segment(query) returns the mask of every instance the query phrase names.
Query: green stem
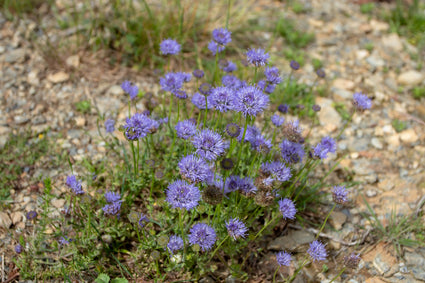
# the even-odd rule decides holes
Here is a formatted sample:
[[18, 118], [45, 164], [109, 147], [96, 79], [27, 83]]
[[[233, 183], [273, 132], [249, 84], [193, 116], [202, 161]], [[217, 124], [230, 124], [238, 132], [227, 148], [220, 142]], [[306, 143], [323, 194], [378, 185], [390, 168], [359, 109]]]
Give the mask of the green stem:
[[206, 127], [206, 122], [208, 111], [208, 104], [207, 95], [205, 95], [205, 113], [203, 125], [203, 128]]
[[326, 217], [322, 225], [315, 238], [315, 240], [317, 240], [320, 234], [323, 230], [329, 217], [335, 208], [336, 207], [336, 203], [335, 202], [332, 208]]
[[169, 107], [169, 116], [168, 114], [169, 123], [171, 123], [171, 114], [173, 102], [173, 94], [171, 94], [170, 102]]
[[226, 21], [226, 29], [228, 29], [229, 23], [230, 14], [231, 6], [231, 0], [228, 0], [227, 14]]
[[292, 282], [295, 278], [296, 276], [301, 270], [308, 262], [307, 258], [306, 260], [305, 258], [304, 260], [300, 267], [298, 267], [294, 273], [287, 281], [288, 282]]
[[280, 217], [282, 216], [278, 213], [270, 220], [270, 221], [265, 224], [267, 225], [264, 225], [262, 229], [258, 232], [254, 238], [254, 240], [259, 237], [264, 230], [273, 222]]
[[277, 268], [274, 273], [273, 278], [273, 283], [276, 282], [276, 277], [277, 273], [279, 270], [280, 266], [278, 267]]
[[342, 275], [343, 272], [345, 271], [346, 267], [342, 268], [342, 269], [329, 283], [335, 282], [333, 281], [335, 280]]
[[242, 151], [242, 148], [243, 146], [246, 133], [249, 120], [249, 116], [247, 114], [245, 122], [244, 129], [241, 141], [241, 145], [239, 147], [235, 169], [239, 167], [240, 160], [240, 156]]
[[226, 235], [226, 236], [220, 243], [213, 252], [210, 258], [210, 260], [213, 259], [214, 256], [218, 250], [222, 245], [229, 237], [229, 235]]
[[338, 141], [340, 137], [343, 133], [347, 127], [350, 122], [351, 124], [352, 119], [354, 115], [355, 111], [353, 111], [349, 118], [342, 129], [341, 130], [337, 136], [335, 140]]

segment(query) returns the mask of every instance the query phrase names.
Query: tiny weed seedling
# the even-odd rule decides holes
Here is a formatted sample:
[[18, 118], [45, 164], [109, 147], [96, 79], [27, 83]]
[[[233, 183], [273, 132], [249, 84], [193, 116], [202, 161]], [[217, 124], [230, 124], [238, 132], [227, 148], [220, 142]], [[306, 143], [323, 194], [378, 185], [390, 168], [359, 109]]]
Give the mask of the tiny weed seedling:
[[413, 96], [414, 98], [419, 100], [420, 99], [425, 97], [425, 87], [414, 87], [412, 93], [413, 91]]
[[91, 109], [91, 105], [90, 101], [86, 100], [82, 100], [82, 101], [76, 103], [75, 106], [76, 110], [81, 113], [83, 114], [87, 114], [90, 113]]
[[407, 127], [407, 126], [406, 122], [398, 120], [399, 119], [394, 119], [393, 121], [392, 119], [392, 124], [393, 128], [397, 131], [395, 132], [400, 132], [406, 129]]

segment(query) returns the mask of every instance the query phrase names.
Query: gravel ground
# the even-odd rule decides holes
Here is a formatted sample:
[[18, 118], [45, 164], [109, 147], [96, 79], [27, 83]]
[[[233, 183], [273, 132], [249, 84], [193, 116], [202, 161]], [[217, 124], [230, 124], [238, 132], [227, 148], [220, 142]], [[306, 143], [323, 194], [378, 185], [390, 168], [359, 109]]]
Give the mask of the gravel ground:
[[[287, 16], [296, 19], [315, 34], [317, 40], [306, 49], [309, 56], [321, 59], [324, 63], [327, 74], [328, 97], [317, 97], [317, 102], [322, 108], [319, 117], [320, 125], [313, 130], [313, 138], [328, 134], [335, 135], [344, 122], [333, 106], [334, 102], [350, 105], [353, 92], [361, 91], [373, 98], [373, 109], [360, 115], [356, 114], [338, 144], [339, 151], [349, 153], [329, 179], [337, 182], [342, 174], [349, 172], [361, 184], [354, 187], [351, 195], [352, 203], [349, 208], [337, 208], [330, 220], [331, 227], [324, 231], [328, 238], [330, 249], [352, 250], [356, 243], [360, 243], [356, 250], [362, 252], [362, 260], [358, 270], [348, 273], [339, 281], [350, 282], [425, 282], [425, 249], [404, 249], [404, 257], [398, 257], [388, 244], [383, 243], [375, 244], [367, 233], [371, 226], [360, 214], [368, 212], [362, 194], [384, 224], [389, 224], [392, 209], [396, 209], [398, 216], [408, 215], [420, 210], [420, 200], [425, 194], [425, 173], [423, 166], [425, 159], [425, 107], [422, 101], [414, 100], [410, 91], [414, 86], [425, 85], [425, 70], [418, 71], [417, 62], [411, 59], [410, 55], [420, 52], [405, 39], [389, 31], [389, 24], [360, 13], [358, 6], [351, 1], [316, 0], [304, 1], [309, 10], [307, 14], [295, 15], [289, 12]], [[87, 99], [108, 117], [124, 119], [126, 98], [119, 85], [125, 77], [137, 82], [141, 90], [158, 92], [157, 79], [149, 78], [120, 67], [111, 68], [105, 65], [105, 70], [100, 72], [83, 53], [71, 54], [62, 60], [66, 63], [61, 67], [51, 65], [44, 60], [40, 50], [34, 47], [29, 40], [30, 31], [36, 29], [35, 23], [29, 20], [22, 20], [18, 23], [8, 22], [0, 15], [0, 99], [0, 147], [4, 146], [9, 134], [27, 128], [36, 133], [42, 133], [49, 129], [48, 135], [55, 138], [55, 146], [60, 151], [67, 151], [74, 160], [81, 160], [87, 157], [97, 161], [104, 156], [105, 149], [97, 136], [95, 109], [84, 115], [69, 106]], [[25, 212], [39, 208], [40, 196], [36, 188], [42, 185], [34, 181], [39, 176], [50, 176], [55, 186], [56, 198], [53, 203], [58, 212], [64, 206], [64, 177], [68, 169], [68, 165], [52, 167], [47, 156], [37, 162], [33, 169], [21, 177], [20, 189], [11, 189], [12, 202], [0, 214], [0, 247], [3, 263], [8, 264], [11, 260], [15, 240], [21, 233], [27, 233], [31, 224], [25, 218]], [[301, 230], [295, 225], [288, 234], [271, 239], [267, 247], [271, 251], [259, 263], [266, 267], [273, 259], [273, 251], [285, 248], [296, 253], [314, 238], [314, 232]], [[319, 265], [314, 265], [304, 271], [300, 280], [327, 282], [336, 275], [337, 269], [322, 273]], [[313, 82], [315, 75], [312, 67], [308, 62], [305, 67], [294, 75], [301, 81]], [[282, 9], [283, 2], [261, 1], [258, 8], [266, 15], [268, 10]], [[397, 132], [392, 125], [394, 118], [405, 122], [407, 126], [403, 131]], [[277, 39], [271, 51], [280, 50], [285, 43]], [[334, 266], [340, 257], [328, 258], [327, 266]], [[286, 60], [278, 59], [275, 63], [278, 67], [288, 65]], [[367, 44], [374, 44], [371, 52], [366, 49]], [[310, 127], [310, 122], [305, 120], [304, 127]], [[272, 36], [264, 33], [265, 38]]]

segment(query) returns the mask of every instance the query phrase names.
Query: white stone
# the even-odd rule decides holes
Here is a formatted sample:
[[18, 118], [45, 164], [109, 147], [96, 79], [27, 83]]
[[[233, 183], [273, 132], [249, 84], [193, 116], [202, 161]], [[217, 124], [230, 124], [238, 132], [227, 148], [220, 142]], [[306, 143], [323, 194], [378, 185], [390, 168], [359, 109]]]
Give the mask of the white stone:
[[423, 74], [419, 72], [414, 70], [410, 70], [399, 75], [397, 79], [397, 82], [400, 84], [407, 85], [412, 86], [410, 85], [415, 85], [419, 84], [424, 81], [424, 76]]
[[318, 118], [321, 125], [325, 127], [328, 132], [332, 132], [341, 127], [342, 121], [342, 120], [338, 113], [334, 108], [332, 105], [333, 101], [329, 99], [321, 97], [317, 97], [316, 100], [316, 105], [317, 103], [321, 107], [321, 111], [318, 112]]
[[381, 141], [379, 140], [381, 139], [376, 138], [372, 138], [371, 143], [375, 148], [379, 149], [383, 149], [383, 145]]
[[382, 43], [384, 47], [394, 52], [399, 52], [403, 50], [403, 45], [398, 34], [394, 33], [387, 35], [382, 37]]
[[73, 55], [69, 57], [66, 60], [66, 64], [71, 67], [78, 68], [80, 63], [80, 59], [78, 55]]
[[62, 71], [60, 71], [54, 74], [51, 74], [47, 76], [48, 81], [52, 82], [53, 83], [59, 83], [67, 81], [69, 78], [69, 74], [66, 73]]
[[401, 141], [402, 141], [406, 143], [415, 143], [418, 139], [418, 137], [416, 133], [413, 129], [407, 129], [400, 133], [400, 137]]

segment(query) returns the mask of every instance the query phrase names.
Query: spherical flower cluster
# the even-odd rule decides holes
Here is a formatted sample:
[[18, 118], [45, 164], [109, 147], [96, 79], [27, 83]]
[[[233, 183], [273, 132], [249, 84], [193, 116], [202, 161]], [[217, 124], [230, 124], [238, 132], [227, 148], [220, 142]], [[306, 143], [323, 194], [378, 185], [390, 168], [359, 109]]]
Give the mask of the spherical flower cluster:
[[275, 90], [276, 86], [275, 84], [271, 84], [267, 82], [264, 80], [260, 80], [257, 84], [257, 86], [259, 89], [264, 91], [265, 93], [270, 94]]
[[201, 182], [206, 180], [210, 174], [210, 169], [208, 164], [201, 158], [192, 154], [182, 158], [178, 164], [179, 170], [180, 168], [180, 173], [184, 178], [196, 183]]
[[170, 72], [166, 74], [165, 75], [165, 76], [160, 78], [160, 85], [162, 89], [162, 90], [171, 92], [174, 94], [178, 91], [183, 87], [183, 83], [188, 82], [191, 80], [191, 74], [189, 73], [175, 72], [177, 73]]
[[[193, 96], [191, 100], [194, 105], [199, 109], [204, 110], [205, 110], [207, 106], [209, 110], [210, 109], [213, 107], [212, 104], [210, 97], [210, 96], [201, 95], [199, 92], [196, 92]], [[207, 102], [206, 100], [207, 98]]]
[[174, 208], [180, 208], [190, 210], [197, 206], [200, 200], [201, 196], [199, 190], [195, 185], [187, 183], [187, 182], [182, 180], [178, 180], [173, 183], [169, 185], [166, 194], [166, 199], [169, 204]]
[[279, 211], [282, 213], [283, 219], [294, 219], [297, 211], [295, 207], [295, 205], [290, 199], [286, 198], [285, 199], [281, 199], [278, 203], [279, 207]]
[[204, 77], [204, 71], [199, 69], [195, 69], [192, 73], [194, 77], [198, 78], [199, 79]]
[[186, 140], [195, 135], [196, 133], [196, 126], [193, 120], [189, 119], [187, 120], [181, 121], [177, 123], [175, 127], [177, 134], [178, 137]]
[[184, 245], [183, 239], [180, 237], [176, 235], [172, 235], [171, 237], [170, 235], [169, 241], [167, 245], [167, 247], [170, 253], [173, 254], [179, 250], [183, 249]]
[[192, 245], [199, 245], [202, 251], [206, 251], [211, 249], [214, 244], [216, 240], [216, 234], [215, 230], [211, 227], [204, 223], [198, 223], [193, 226], [190, 231], [189, 238], [189, 243]]
[[66, 183], [67, 186], [73, 190], [74, 194], [78, 195], [83, 194], [84, 194], [84, 190], [83, 192], [81, 181], [77, 181], [76, 176], [74, 175], [69, 175], [71, 176], [67, 176]]
[[209, 129], [204, 129], [194, 136], [192, 140], [192, 143], [196, 150], [195, 153], [209, 161], [215, 160], [224, 153], [228, 145], [223, 139], [221, 135]]
[[237, 218], [232, 218], [227, 221], [226, 222], [226, 226], [229, 236], [230, 236], [235, 240], [238, 238], [245, 238], [248, 229], [242, 221]]
[[282, 78], [277, 67], [266, 67], [264, 71], [264, 74], [268, 83], [274, 85], [278, 84], [282, 82]]
[[202, 83], [199, 88], [200, 93], [206, 96], [209, 96], [211, 94], [211, 90], [212, 88], [211, 84], [207, 83]]
[[160, 45], [160, 50], [161, 54], [166, 55], [175, 55], [179, 53], [181, 49], [181, 45], [176, 41], [172, 39], [165, 39], [167, 40], [163, 40]]
[[277, 127], [279, 127], [283, 124], [285, 120], [284, 117], [279, 116], [278, 114], [274, 114], [271, 118], [272, 123]]
[[296, 70], [298, 70], [300, 67], [300, 65], [297, 61], [293, 60], [290, 62], [290, 65], [291, 69]]
[[219, 53], [223, 51], [226, 48], [223, 46], [218, 44], [213, 40], [211, 41], [210, 41], [208, 45], [208, 49], [210, 50], [213, 55], [216, 55], [217, 51]]
[[211, 102], [215, 109], [223, 113], [233, 109], [234, 107], [234, 92], [231, 88], [225, 87], [216, 87], [211, 90]]
[[108, 204], [103, 207], [102, 210], [103, 210], [105, 215], [117, 215], [118, 217], [119, 212], [120, 212], [122, 200], [119, 198], [121, 198], [120, 194], [108, 191], [109, 192], [106, 192], [104, 196]]
[[269, 97], [261, 91], [261, 90], [254, 86], [246, 86], [238, 90], [235, 96], [235, 103], [234, 110], [241, 113], [245, 116], [255, 116], [264, 111], [264, 109], [268, 106], [269, 102]]
[[232, 158], [225, 158], [223, 159], [222, 159], [220, 163], [222, 168], [225, 170], [230, 170], [234, 167], [234, 163]]
[[234, 138], [239, 136], [241, 131], [241, 129], [237, 124], [233, 123], [228, 123], [226, 127], [226, 132], [230, 137]]
[[304, 149], [302, 144], [297, 143], [284, 139], [286, 140], [283, 140], [280, 146], [281, 151], [281, 155], [282, 157], [287, 163], [292, 164], [296, 163], [301, 162], [304, 156]]
[[114, 132], [115, 128], [114, 125], [115, 127], [115, 120], [111, 119], [107, 119], [104, 124], [105, 128], [107, 133], [111, 133]]
[[307, 251], [311, 258], [312, 258], [313, 262], [318, 261], [322, 261], [326, 259], [327, 255], [327, 253], [324, 244], [316, 240], [311, 243], [309, 248]]
[[66, 236], [61, 236], [58, 241], [59, 243], [59, 244], [63, 245], [67, 245], [73, 240], [71, 239], [70, 239]]
[[357, 268], [361, 259], [359, 255], [359, 254], [352, 253], [349, 255], [344, 257], [344, 264], [348, 267], [353, 269]]
[[221, 69], [225, 72], [229, 73], [234, 71], [238, 69], [237, 68], [236, 64], [231, 61], [226, 61], [226, 64], [224, 66], [220, 66], [220, 70]]
[[334, 139], [328, 136], [323, 138], [322, 138], [321, 142], [315, 146], [313, 150], [314, 156], [320, 157], [318, 158], [322, 159], [326, 159], [329, 152], [330, 153], [335, 153], [336, 151], [336, 143]]
[[286, 114], [288, 111], [289, 110], [289, 106], [286, 104], [280, 104], [278, 107], [278, 111], [284, 114]]
[[128, 140], [135, 140], [140, 139], [145, 137], [149, 134], [155, 132], [159, 126], [159, 122], [150, 118], [146, 114], [135, 113], [134, 115], [126, 119], [126, 123], [123, 127], [125, 131], [123, 132]]
[[242, 178], [237, 175], [231, 175], [226, 179], [225, 190], [224, 190], [226, 194], [230, 192], [239, 191], [245, 194], [254, 193], [257, 191], [257, 188], [255, 187], [253, 179], [249, 177]]
[[371, 99], [366, 96], [365, 94], [359, 93], [354, 93], [353, 98], [353, 104], [358, 111], [363, 111], [367, 109], [370, 109], [372, 105], [372, 103]]
[[[246, 141], [250, 142], [251, 146], [251, 148], [257, 151], [262, 153], [266, 153], [270, 150], [272, 146], [271, 141], [266, 139], [261, 133], [259, 129], [255, 126], [248, 126], [246, 132], [244, 141]], [[241, 130], [241, 132], [237, 139], [240, 141], [242, 140], [243, 133]]]
[[233, 75], [224, 75], [222, 78], [222, 84], [226, 87], [230, 88], [234, 90], [237, 90], [243, 86], [243, 82], [239, 80], [240, 79]]
[[292, 142], [299, 142], [302, 138], [302, 130], [299, 125], [299, 121], [297, 120], [293, 121], [290, 121], [284, 124], [283, 129], [283, 134], [286, 138], [287, 139]]
[[326, 76], [326, 74], [324, 70], [320, 68], [321, 69], [317, 69], [316, 72], [317, 76], [320, 78], [325, 78]]
[[290, 266], [292, 259], [290, 254], [284, 251], [282, 251], [276, 254], [276, 259], [279, 266]]
[[37, 216], [37, 212], [32, 210], [33, 211], [29, 211], [26, 215], [27, 220], [32, 220], [36, 218]]
[[346, 186], [334, 186], [332, 189], [332, 196], [335, 203], [340, 204], [345, 204], [347, 201], [348, 203], [348, 192], [345, 187]]
[[146, 216], [142, 213], [141, 212], [140, 217], [138, 220], [139, 227], [142, 228], [145, 226], [145, 222], [149, 222], [149, 220], [147, 216]]
[[219, 29], [214, 29], [212, 33], [213, 40], [217, 43], [224, 46], [231, 42], [231, 32], [224, 28], [217, 28]]
[[16, 250], [14, 251], [18, 254], [22, 253], [23, 249], [23, 248], [21, 244], [17, 244], [14, 249]]
[[256, 49], [252, 48], [253, 49], [248, 50], [246, 54], [247, 56], [247, 61], [251, 64], [255, 65], [256, 67], [263, 66], [267, 64], [268, 64], [269, 54], [265, 52], [265, 50], [260, 48]]
[[121, 87], [124, 91], [126, 93], [130, 95], [130, 99], [132, 100], [138, 96], [139, 91], [138, 87], [134, 84], [133, 84], [129, 81], [125, 80], [121, 85]]
[[277, 180], [281, 182], [283, 182], [288, 181], [291, 177], [292, 176], [290, 168], [286, 167], [284, 163], [278, 161], [275, 161], [271, 162], [267, 162], [262, 164], [261, 167], [262, 171], [269, 174], [273, 177], [273, 180]]

